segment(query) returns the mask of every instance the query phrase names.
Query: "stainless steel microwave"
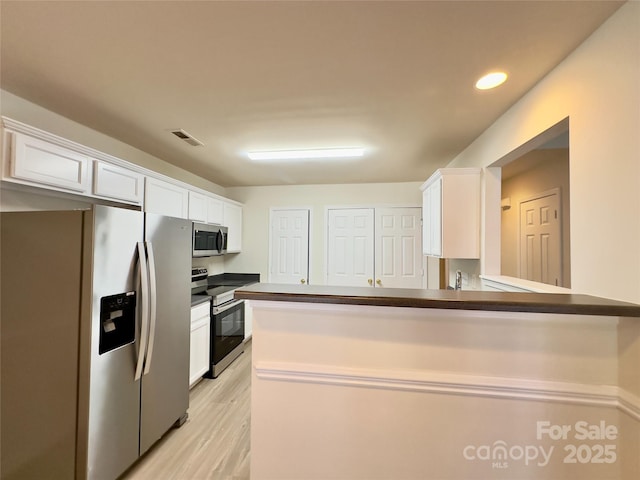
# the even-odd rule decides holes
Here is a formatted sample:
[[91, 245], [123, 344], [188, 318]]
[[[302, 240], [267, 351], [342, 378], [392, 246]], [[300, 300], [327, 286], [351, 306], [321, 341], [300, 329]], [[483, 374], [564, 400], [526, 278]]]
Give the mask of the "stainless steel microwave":
[[226, 254], [227, 249], [227, 245], [228, 227], [217, 225], [204, 224], [193, 222], [193, 229], [192, 257], [202, 257], [220, 255]]

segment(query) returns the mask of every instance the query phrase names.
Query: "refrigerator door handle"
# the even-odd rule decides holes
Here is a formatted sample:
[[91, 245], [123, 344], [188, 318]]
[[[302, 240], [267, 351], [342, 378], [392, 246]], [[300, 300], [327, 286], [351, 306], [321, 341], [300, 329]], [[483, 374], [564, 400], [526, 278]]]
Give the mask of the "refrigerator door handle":
[[140, 339], [135, 372], [134, 380], [138, 380], [142, 377], [142, 372], [147, 346], [149, 322], [149, 280], [146, 253], [143, 242], [137, 242], [138, 258], [138, 270], [140, 279], [141, 291], [141, 301], [142, 305], [141, 314], [141, 320]]
[[149, 280], [150, 290], [149, 300], [150, 306], [150, 311], [149, 315], [150, 321], [148, 346], [146, 358], [145, 362], [144, 375], [149, 373], [153, 355], [157, 318], [156, 308], [157, 302], [157, 290], [156, 277], [155, 258], [151, 242], [146, 242], [148, 259]]

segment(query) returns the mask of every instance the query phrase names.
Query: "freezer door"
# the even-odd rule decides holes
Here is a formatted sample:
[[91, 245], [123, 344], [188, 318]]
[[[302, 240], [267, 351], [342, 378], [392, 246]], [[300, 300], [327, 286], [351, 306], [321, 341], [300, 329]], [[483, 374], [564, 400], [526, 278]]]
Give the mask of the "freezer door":
[[[144, 214], [137, 211], [101, 206], [95, 206], [92, 224], [87, 240], [92, 244], [92, 280], [91, 309], [89, 392], [88, 400], [81, 391], [81, 402], [88, 402], [87, 477], [98, 479], [116, 478], [138, 458], [140, 395], [140, 381], [134, 379], [135, 371], [136, 349], [140, 339], [139, 324], [135, 329], [134, 343], [122, 340], [117, 348], [104, 348], [105, 332], [108, 336], [117, 333], [117, 329], [130, 327], [123, 318], [126, 308], [121, 314], [112, 304], [120, 295], [136, 291], [138, 282], [136, 277], [137, 243], [143, 240]], [[127, 322], [136, 321], [135, 316], [127, 312]], [[100, 353], [101, 328], [103, 340], [103, 353]], [[105, 305], [115, 312], [105, 315]], [[109, 316], [114, 322], [108, 321]]]
[[145, 226], [145, 241], [152, 246], [146, 248], [154, 253], [150, 261], [155, 267], [155, 297], [155, 320], [151, 319], [149, 346], [142, 381], [142, 394], [140, 448], [141, 455], [151, 447], [172, 425], [186, 413], [188, 406], [190, 315], [191, 237], [191, 223], [187, 220], [146, 213]]

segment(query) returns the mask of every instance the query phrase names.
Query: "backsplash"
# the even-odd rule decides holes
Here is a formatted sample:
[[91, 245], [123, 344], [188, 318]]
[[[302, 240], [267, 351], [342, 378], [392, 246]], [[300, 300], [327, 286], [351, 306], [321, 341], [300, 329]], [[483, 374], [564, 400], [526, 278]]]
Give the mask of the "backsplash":
[[192, 258], [192, 267], [206, 267], [208, 271], [208, 275], [211, 276], [220, 274], [225, 273], [224, 256], [213, 256], [209, 257], [204, 257]]

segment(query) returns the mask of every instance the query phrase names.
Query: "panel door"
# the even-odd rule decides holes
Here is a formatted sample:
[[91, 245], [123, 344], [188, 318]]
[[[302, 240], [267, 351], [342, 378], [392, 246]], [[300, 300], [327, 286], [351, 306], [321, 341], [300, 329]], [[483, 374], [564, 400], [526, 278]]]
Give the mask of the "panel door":
[[417, 207], [409, 208], [375, 208], [375, 281], [376, 287], [408, 288], [422, 288], [423, 273], [422, 262], [422, 232], [421, 223], [422, 209]]
[[328, 210], [327, 245], [327, 284], [342, 286], [372, 286], [374, 277], [374, 208], [356, 208], [354, 209], [332, 209]]
[[520, 278], [553, 285], [562, 285], [561, 273], [562, 257], [561, 250], [561, 216], [559, 192], [520, 203]]
[[275, 210], [271, 212], [270, 245], [270, 274], [269, 281], [273, 283], [296, 284], [303, 284], [308, 283], [309, 249], [309, 209], [293, 209], [291, 210]]

